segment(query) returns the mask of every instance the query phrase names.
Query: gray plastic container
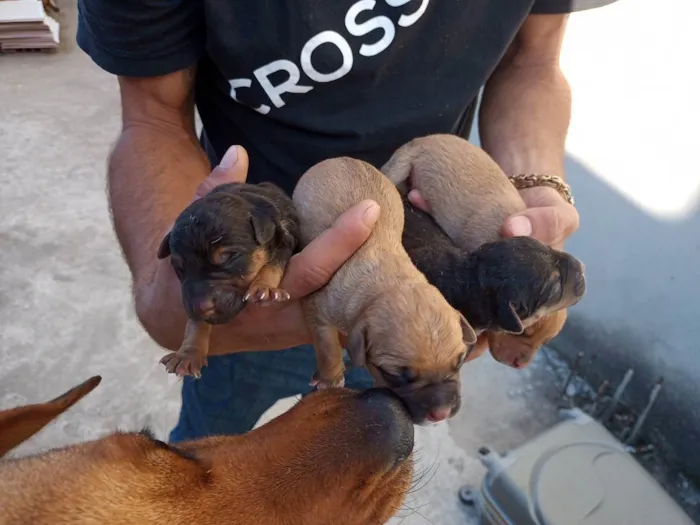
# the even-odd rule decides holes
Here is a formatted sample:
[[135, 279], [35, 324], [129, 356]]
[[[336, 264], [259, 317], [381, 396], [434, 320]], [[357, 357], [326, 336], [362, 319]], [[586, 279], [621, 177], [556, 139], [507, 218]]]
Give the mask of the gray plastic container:
[[694, 525], [694, 523], [656, 481], [624, 448], [622, 444], [599, 423], [581, 411], [573, 410], [570, 417], [502, 457], [486, 447], [480, 449], [481, 459], [487, 470], [482, 485], [482, 525]]

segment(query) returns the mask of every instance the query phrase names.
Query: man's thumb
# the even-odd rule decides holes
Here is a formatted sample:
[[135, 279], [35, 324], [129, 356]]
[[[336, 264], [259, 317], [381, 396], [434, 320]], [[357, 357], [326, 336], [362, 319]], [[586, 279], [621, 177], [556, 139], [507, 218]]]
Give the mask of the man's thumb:
[[227, 182], [245, 182], [247, 177], [248, 165], [248, 157], [247, 152], [242, 146], [234, 145], [229, 148], [222, 158], [218, 166], [214, 168], [211, 176], [225, 178]]
[[241, 183], [246, 181], [248, 169], [248, 156], [246, 151], [242, 146], [234, 145], [229, 148], [222, 158], [218, 166], [213, 169], [211, 173], [199, 186], [196, 191], [196, 197], [199, 198], [206, 194], [219, 185], [234, 182]]
[[541, 207], [537, 208], [530, 208], [523, 212], [512, 216], [507, 219], [504, 225], [504, 235], [507, 237], [520, 236], [530, 236], [546, 244], [551, 244], [559, 242], [561, 236], [559, 210], [555, 207]]

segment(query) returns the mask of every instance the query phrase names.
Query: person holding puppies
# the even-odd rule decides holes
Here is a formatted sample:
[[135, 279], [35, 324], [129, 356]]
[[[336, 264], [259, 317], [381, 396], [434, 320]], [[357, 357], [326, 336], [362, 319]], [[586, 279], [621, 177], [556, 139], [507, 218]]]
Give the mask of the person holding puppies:
[[[564, 144], [570, 116], [570, 90], [558, 64], [568, 13], [609, 4], [615, 0], [431, 0], [352, 0], [295, 3], [293, 8], [283, 2], [217, 2], [210, 0], [79, 0], [78, 44], [98, 66], [119, 78], [123, 119], [122, 131], [108, 161], [109, 200], [116, 234], [132, 276], [136, 314], [154, 341], [172, 352], [181, 346], [187, 321], [177, 277], [169, 261], [157, 259], [158, 247], [180, 212], [194, 199], [223, 183], [271, 181], [291, 194], [301, 174], [322, 160], [347, 155], [380, 167], [399, 146], [418, 136], [439, 133], [468, 134], [477, 97], [483, 86], [478, 122], [482, 146], [517, 184], [528, 209], [506, 219], [503, 236], [529, 235], [559, 249], [578, 227], [579, 215], [551, 183], [564, 175]], [[366, 241], [382, 212], [376, 202], [367, 199], [344, 213], [323, 233], [290, 260], [280, 285], [292, 299], [266, 308], [249, 305], [232, 322], [212, 328], [208, 360], [200, 379], [183, 379], [181, 416], [170, 438], [172, 442], [209, 435], [244, 433], [277, 399], [310, 392], [309, 378], [315, 369], [314, 350], [298, 299], [323, 287], [333, 275]], [[366, 387], [372, 383], [364, 369], [352, 369], [346, 376], [347, 387]], [[409, 197], [417, 207], [426, 205], [415, 191]], [[203, 132], [196, 132], [195, 106], [203, 123]]]

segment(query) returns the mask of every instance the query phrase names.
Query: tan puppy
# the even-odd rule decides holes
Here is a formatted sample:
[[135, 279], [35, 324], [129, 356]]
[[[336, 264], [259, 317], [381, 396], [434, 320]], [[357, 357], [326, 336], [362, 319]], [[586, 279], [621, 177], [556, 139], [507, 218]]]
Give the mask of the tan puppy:
[[[284, 525], [382, 525], [398, 510], [412, 482], [414, 426], [400, 399], [387, 389], [371, 389], [360, 393], [344, 389], [333, 389], [308, 395], [289, 411], [248, 434], [232, 437], [212, 437], [171, 446], [155, 439], [148, 433], [115, 433], [96, 440], [57, 449], [33, 456], [0, 460], [0, 525]], [[54, 401], [0, 412], [3, 454], [47, 424], [97, 385], [99, 377], [89, 380]]]
[[366, 366], [378, 384], [391, 387], [405, 402], [417, 424], [443, 420], [455, 414], [460, 406], [459, 370], [471, 345], [476, 342], [476, 334], [464, 317], [451, 307], [440, 293], [412, 263], [401, 242], [404, 221], [403, 206], [397, 189], [375, 168], [363, 161], [343, 157], [324, 161], [311, 168], [302, 176], [291, 197], [298, 211], [302, 246], [306, 245], [330, 226], [346, 210], [363, 200], [372, 199], [380, 205], [381, 215], [368, 240], [335, 274], [324, 288], [302, 300], [317, 356], [317, 372], [312, 382], [321, 388], [344, 385], [344, 367], [339, 332], [349, 335], [347, 350], [355, 366]]
[[[521, 321], [507, 330], [488, 330], [486, 338], [492, 353], [497, 360], [518, 368], [529, 363], [537, 350], [560, 332], [566, 319], [566, 309], [579, 301], [585, 292], [583, 265], [571, 255], [555, 250], [535, 241], [501, 240], [502, 227], [507, 217], [527, 208], [520, 194], [493, 159], [482, 149], [455, 135], [438, 134], [418, 138], [399, 148], [382, 169], [404, 196], [412, 189], [418, 189], [430, 208], [430, 214], [439, 226], [462, 252], [465, 258], [488, 245], [491, 254], [498, 254], [500, 258], [490, 257], [504, 268], [502, 277], [520, 286], [519, 294], [511, 292], [511, 296], [521, 295], [520, 308], [510, 305]], [[422, 231], [428, 229], [419, 213], [413, 213], [403, 241], [417, 245]], [[430, 265], [434, 255], [421, 265], [420, 259], [429, 256], [408, 250], [419, 269]], [[472, 358], [484, 348], [485, 338], [481, 336]], [[444, 281], [445, 271], [436, 268], [431, 272]], [[538, 297], [522, 297], [525, 291]], [[475, 318], [466, 315], [476, 329]], [[514, 250], [518, 246], [528, 254]], [[507, 264], [512, 264], [512, 271], [507, 271]]]

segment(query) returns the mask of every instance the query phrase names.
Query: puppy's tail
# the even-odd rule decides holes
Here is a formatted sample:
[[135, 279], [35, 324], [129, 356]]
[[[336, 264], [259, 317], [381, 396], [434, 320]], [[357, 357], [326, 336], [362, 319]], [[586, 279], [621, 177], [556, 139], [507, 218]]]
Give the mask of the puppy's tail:
[[37, 433], [55, 418], [77, 403], [81, 399], [97, 387], [102, 380], [101, 376], [93, 376], [84, 382], [53, 399], [44, 403], [22, 406], [0, 412], [0, 458], [17, 446]]

